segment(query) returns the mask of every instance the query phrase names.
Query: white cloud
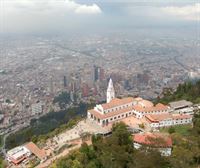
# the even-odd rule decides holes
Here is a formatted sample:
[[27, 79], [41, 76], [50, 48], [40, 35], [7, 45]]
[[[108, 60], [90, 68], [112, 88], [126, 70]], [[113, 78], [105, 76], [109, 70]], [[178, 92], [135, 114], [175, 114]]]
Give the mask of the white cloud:
[[95, 4], [94, 4], [90, 6], [84, 5], [80, 5], [75, 9], [75, 13], [80, 14], [96, 14], [101, 13], [101, 9], [99, 8], [100, 7]]
[[189, 5], [180, 7], [175, 6], [165, 7], [161, 8], [162, 11], [173, 16], [176, 16], [184, 19], [191, 20], [200, 20], [200, 3], [197, 3], [193, 5]]
[[100, 7], [96, 4], [89, 5], [85, 4], [81, 4], [76, 2], [72, 0], [6, 0], [6, 1], [2, 3], [5, 3], [5, 8], [8, 12], [12, 10], [17, 10], [19, 11], [24, 10], [28, 10], [33, 12], [36, 11], [38, 12], [51, 11], [70, 12], [78, 14], [98, 14], [102, 12]]
[[100, 17], [97, 15], [103, 12], [97, 4], [91, 4], [84, 2], [78, 3], [74, 0], [0, 0], [0, 32], [22, 32], [43, 31], [54, 30], [56, 31], [62, 29], [62, 30], [67, 29], [73, 29], [81, 26], [85, 23], [89, 22], [93, 23], [96, 17]]
[[74, 13], [79, 14], [98, 14], [102, 12], [100, 7], [96, 4], [89, 5], [77, 3], [77, 2], [69, 0], [65, 0], [65, 4], [66, 8], [71, 9]]

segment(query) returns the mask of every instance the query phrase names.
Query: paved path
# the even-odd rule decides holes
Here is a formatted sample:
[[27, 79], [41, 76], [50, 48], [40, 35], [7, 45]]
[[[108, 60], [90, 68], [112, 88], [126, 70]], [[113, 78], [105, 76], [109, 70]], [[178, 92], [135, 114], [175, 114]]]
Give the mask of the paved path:
[[70, 151], [77, 149], [81, 147], [82, 142], [81, 139], [77, 145], [72, 147], [65, 150], [61, 153], [60, 154], [53, 157], [38, 165], [36, 168], [47, 168], [51, 166], [55, 160], [56, 160], [60, 158], [68, 155]]

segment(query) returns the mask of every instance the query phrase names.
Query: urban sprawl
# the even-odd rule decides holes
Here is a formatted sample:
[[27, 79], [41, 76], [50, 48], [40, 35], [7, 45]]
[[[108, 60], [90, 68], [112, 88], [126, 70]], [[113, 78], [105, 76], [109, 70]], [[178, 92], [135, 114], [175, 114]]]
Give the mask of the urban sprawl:
[[[58, 158], [66, 155], [69, 151], [80, 147], [82, 143], [81, 135], [86, 134], [100, 134], [107, 137], [111, 132], [113, 123], [120, 122], [124, 122], [133, 134], [133, 144], [135, 148], [139, 148], [144, 144], [150, 144], [146, 141], [146, 137], [164, 137], [166, 144], [158, 147], [163, 155], [170, 156], [172, 148], [172, 141], [169, 135], [164, 135], [158, 132], [161, 127], [169, 127], [174, 125], [191, 124], [194, 112], [200, 106], [184, 100], [167, 104], [153, 104], [152, 100], [163, 95], [163, 91], [170, 89], [174, 91], [180, 83], [190, 80], [195, 80], [200, 78], [200, 70], [196, 62], [200, 62], [198, 53], [200, 52], [196, 39], [181, 37], [175, 38], [163, 37], [152, 40], [138, 36], [133, 37], [120, 34], [116, 36], [101, 36], [75, 37], [67, 39], [59, 37], [30, 37], [25, 39], [16, 37], [11, 39], [5, 38], [0, 38], [0, 131], [0, 135], [3, 136], [3, 145], [1, 149], [11, 168], [13, 166], [25, 167], [29, 160], [34, 157], [38, 158], [40, 162], [38, 167], [48, 167], [52, 162]], [[97, 105], [92, 109], [88, 109], [87, 117], [72, 128], [48, 140], [41, 148], [32, 142], [28, 142], [6, 152], [5, 145], [6, 139], [9, 135], [29, 126], [32, 119], [37, 119], [50, 112], [59, 112], [61, 108], [58, 103], [53, 103], [55, 97], [65, 92], [70, 95], [69, 101], [65, 107], [67, 109], [81, 102], [88, 103], [94, 102]], [[73, 144], [71, 148], [67, 148], [61, 152], [55, 154], [55, 152], [67, 145]]]

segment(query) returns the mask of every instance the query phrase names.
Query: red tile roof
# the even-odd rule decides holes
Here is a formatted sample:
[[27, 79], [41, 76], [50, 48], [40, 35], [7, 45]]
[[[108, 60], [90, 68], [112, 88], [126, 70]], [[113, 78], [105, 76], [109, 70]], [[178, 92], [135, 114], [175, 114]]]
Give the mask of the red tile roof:
[[133, 141], [140, 144], [152, 146], [157, 147], [172, 147], [172, 141], [171, 137], [168, 136], [168, 135], [157, 133], [145, 133], [143, 134], [135, 134], [133, 137]]
[[129, 97], [120, 99], [119, 98], [115, 98], [108, 103], [101, 104], [103, 105], [101, 106], [105, 109], [104, 110], [108, 109], [122, 105], [130, 103], [134, 101], [134, 98], [132, 97]]
[[143, 107], [145, 108], [149, 108], [154, 106], [154, 105], [151, 101], [142, 99], [142, 100], [139, 101], [138, 104]]
[[145, 116], [146, 118], [153, 122], [157, 122], [162, 121], [168, 119], [172, 119], [172, 115], [168, 113], [163, 113], [161, 114], [150, 114]]
[[179, 119], [189, 119], [193, 117], [191, 115], [183, 114], [177, 114], [173, 115], [169, 113], [163, 113], [161, 114], [150, 114], [145, 116], [146, 118], [152, 122], [157, 122], [162, 121], [168, 119], [174, 120]]
[[158, 103], [160, 104], [155, 105], [157, 106], [147, 107], [143, 107], [139, 105], [137, 105], [133, 107], [134, 109], [135, 110], [141, 112], [148, 112], [146, 113], [150, 112], [159, 111], [163, 111], [168, 110], [169, 107], [165, 105]]
[[16, 165], [20, 163], [21, 162], [26, 159], [26, 156], [23, 156], [19, 159], [13, 159], [12, 157], [8, 158]]
[[30, 142], [24, 145], [28, 150], [29, 150], [41, 160], [43, 160], [46, 156], [45, 152], [37, 147], [33, 142]]
[[119, 110], [111, 112], [105, 113], [107, 114], [102, 114], [93, 109], [88, 111], [89, 113], [94, 115], [96, 117], [100, 119], [104, 119], [118, 115], [124, 113], [129, 112], [133, 110], [133, 107], [129, 107]]
[[179, 115], [178, 113], [177, 115], [173, 115], [173, 119], [189, 119], [193, 117], [190, 115], [185, 114], [181, 114]]

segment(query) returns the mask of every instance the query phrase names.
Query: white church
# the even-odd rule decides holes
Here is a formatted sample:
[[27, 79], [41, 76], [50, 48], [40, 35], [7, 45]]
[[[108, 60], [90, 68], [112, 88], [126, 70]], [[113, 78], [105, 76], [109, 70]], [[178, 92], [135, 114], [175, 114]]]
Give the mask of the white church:
[[151, 102], [147, 100], [145, 100], [139, 97], [135, 98], [131, 97], [128, 97], [120, 99], [115, 97], [115, 92], [113, 84], [112, 79], [110, 79], [108, 84], [107, 93], [107, 99], [105, 104], [100, 104], [96, 105], [93, 109], [89, 110], [88, 109], [87, 116], [89, 120], [95, 121], [98, 125], [105, 126], [109, 124], [130, 116], [134, 116], [138, 118], [142, 118], [144, 115], [149, 114], [159, 114], [169, 112], [169, 107], [160, 103], [154, 106], [155, 105]]

